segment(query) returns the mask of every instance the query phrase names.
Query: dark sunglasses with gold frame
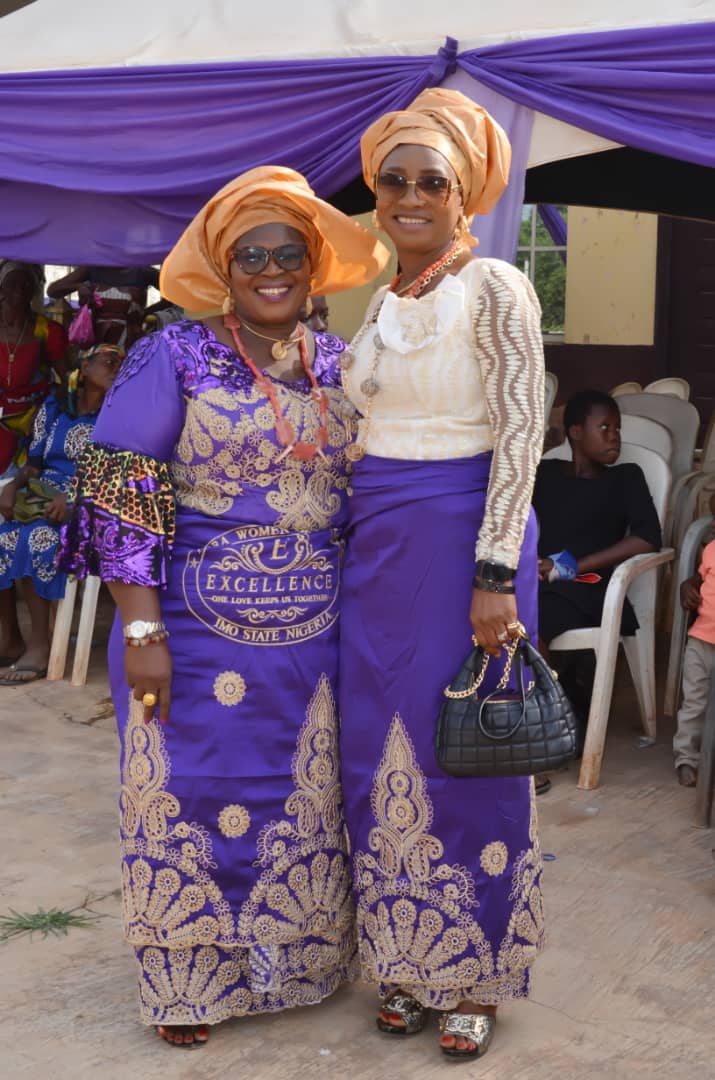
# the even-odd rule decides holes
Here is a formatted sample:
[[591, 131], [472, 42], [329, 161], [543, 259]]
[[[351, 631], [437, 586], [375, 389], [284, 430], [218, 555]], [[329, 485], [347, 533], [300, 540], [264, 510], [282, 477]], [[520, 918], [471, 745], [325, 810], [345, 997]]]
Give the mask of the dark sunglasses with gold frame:
[[444, 205], [448, 202], [452, 192], [461, 188], [461, 183], [455, 183], [448, 177], [439, 174], [423, 175], [415, 179], [409, 179], [400, 172], [387, 170], [376, 174], [374, 184], [377, 195], [385, 200], [396, 200], [402, 197], [411, 185], [425, 198], [431, 201], [438, 201]]
[[280, 269], [288, 271], [297, 271], [304, 265], [308, 252], [307, 245], [302, 243], [287, 243], [271, 249], [256, 245], [238, 246], [233, 250], [232, 257], [241, 271], [249, 275], [255, 275], [265, 270], [272, 259]]

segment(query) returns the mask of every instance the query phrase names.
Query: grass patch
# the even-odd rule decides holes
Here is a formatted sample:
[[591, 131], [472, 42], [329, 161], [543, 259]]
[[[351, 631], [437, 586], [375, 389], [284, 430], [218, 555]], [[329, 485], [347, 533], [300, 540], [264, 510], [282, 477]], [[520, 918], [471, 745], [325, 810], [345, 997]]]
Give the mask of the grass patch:
[[74, 909], [64, 910], [55, 907], [48, 910], [41, 908], [34, 912], [19, 912], [11, 908], [9, 914], [0, 916], [0, 943], [4, 943], [23, 935], [28, 935], [31, 940], [36, 933], [45, 939], [49, 936], [59, 937], [67, 935], [70, 929], [77, 928], [84, 929], [92, 927], [97, 920], [104, 917], [103, 913], [92, 911], [89, 905], [105, 898], [106, 895], [116, 896], [121, 890], [115, 890], [101, 897], [87, 897], [83, 904]]
[[10, 915], [0, 916], [0, 942], [4, 943], [15, 937], [27, 934], [31, 939], [36, 932], [46, 939], [50, 935], [58, 937], [67, 935], [70, 928], [89, 928], [99, 916], [73, 911], [66, 911], [56, 908], [45, 910], [41, 908], [37, 912], [23, 913], [10, 909]]

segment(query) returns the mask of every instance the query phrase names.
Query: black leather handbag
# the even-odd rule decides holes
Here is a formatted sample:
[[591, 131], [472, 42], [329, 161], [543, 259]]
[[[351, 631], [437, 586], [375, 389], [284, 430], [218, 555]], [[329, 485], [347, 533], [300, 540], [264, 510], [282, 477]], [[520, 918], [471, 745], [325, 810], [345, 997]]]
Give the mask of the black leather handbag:
[[[455, 777], [504, 777], [530, 775], [556, 770], [575, 757], [578, 724], [573, 709], [557, 678], [541, 655], [525, 636], [510, 644], [504, 674], [496, 690], [481, 699], [478, 695], [490, 657], [479, 645], [468, 656], [451, 685], [445, 689], [445, 700], [440, 710], [435, 741], [437, 762], [443, 771]], [[518, 688], [515, 693], [504, 692], [513, 665]], [[534, 682], [525, 687], [525, 665], [530, 665]]]

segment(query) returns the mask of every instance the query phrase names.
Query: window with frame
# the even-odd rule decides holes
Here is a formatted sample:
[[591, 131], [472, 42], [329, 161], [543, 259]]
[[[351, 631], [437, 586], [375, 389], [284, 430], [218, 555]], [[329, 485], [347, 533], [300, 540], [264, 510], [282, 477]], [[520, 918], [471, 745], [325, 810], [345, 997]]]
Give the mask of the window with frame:
[[[542, 308], [542, 333], [546, 336], [554, 336], [556, 341], [562, 339], [565, 322], [566, 244], [566, 228], [568, 217], [568, 206], [560, 205], [548, 208], [552, 214], [557, 213], [558, 217], [550, 232], [536, 204], [523, 204], [516, 263], [533, 284]], [[557, 241], [563, 239], [563, 243]]]

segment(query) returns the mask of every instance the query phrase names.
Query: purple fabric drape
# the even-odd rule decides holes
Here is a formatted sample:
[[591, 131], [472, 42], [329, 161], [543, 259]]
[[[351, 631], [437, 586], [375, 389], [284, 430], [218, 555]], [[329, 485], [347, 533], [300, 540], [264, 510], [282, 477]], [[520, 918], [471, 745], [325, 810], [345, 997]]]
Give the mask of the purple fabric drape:
[[535, 109], [627, 145], [715, 167], [715, 22], [688, 24], [512, 42], [457, 55], [457, 43], [450, 38], [436, 56], [356, 58], [0, 74], [0, 255], [43, 262], [127, 265], [161, 260], [197, 208], [226, 181], [252, 165], [279, 162], [304, 172], [321, 195], [329, 196], [360, 174], [359, 136], [368, 124], [382, 112], [406, 106], [424, 86], [441, 84], [458, 64], [460, 78], [473, 80], [526, 109]]
[[625, 145], [711, 167], [715, 166], [715, 22], [698, 23], [562, 36], [509, 43], [462, 53], [458, 58], [459, 67], [511, 100]]
[[475, 215], [471, 230], [479, 240], [478, 253], [480, 257], [501, 258], [511, 263], [515, 260], [524, 195], [525, 178], [533, 125], [533, 111], [509, 100], [460, 70], [444, 79], [444, 87], [460, 91], [487, 109], [508, 133], [512, 147], [512, 156], [509, 185], [493, 211], [486, 215]]
[[248, 168], [267, 163], [286, 164], [303, 172], [321, 195], [331, 195], [360, 173], [359, 140], [362, 131], [383, 112], [406, 107], [425, 86], [438, 85], [454, 66], [458, 42], [449, 38], [436, 56], [359, 58], [32, 73], [0, 75], [0, 255], [46, 262], [128, 265], [162, 260], [198, 208], [227, 181]]
[[[567, 222], [556, 206], [549, 204], [543, 204], [541, 203], [537, 205], [537, 211], [539, 216], [554, 244], [560, 246], [565, 246], [567, 243]], [[560, 251], [559, 254], [563, 262], [566, 263], [567, 257], [566, 251]]]

